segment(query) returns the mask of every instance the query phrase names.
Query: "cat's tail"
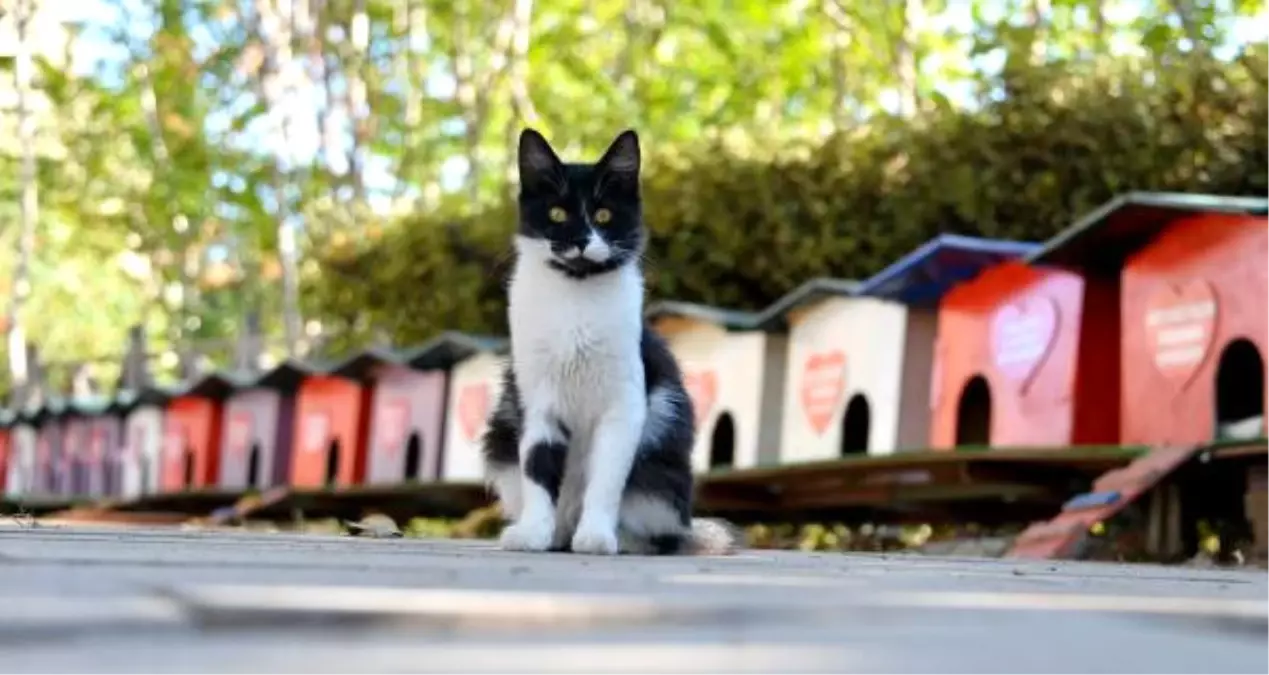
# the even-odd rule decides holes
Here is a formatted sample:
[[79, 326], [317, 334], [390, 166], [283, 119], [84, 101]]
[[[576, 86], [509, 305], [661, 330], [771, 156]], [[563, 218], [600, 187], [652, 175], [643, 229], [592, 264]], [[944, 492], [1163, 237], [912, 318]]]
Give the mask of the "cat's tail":
[[690, 555], [730, 555], [735, 553], [740, 547], [743, 540], [743, 533], [738, 528], [727, 521], [715, 518], [692, 518], [691, 527], [685, 542], [683, 553]]

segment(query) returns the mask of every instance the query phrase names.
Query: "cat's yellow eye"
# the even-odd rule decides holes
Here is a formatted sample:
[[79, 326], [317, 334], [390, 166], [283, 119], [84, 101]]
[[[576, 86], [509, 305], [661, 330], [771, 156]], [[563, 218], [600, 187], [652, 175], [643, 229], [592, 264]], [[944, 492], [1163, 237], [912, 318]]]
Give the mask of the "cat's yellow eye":
[[594, 221], [598, 224], [606, 224], [612, 220], [612, 215], [611, 211], [605, 208], [599, 208], [594, 215]]
[[562, 207], [552, 207], [548, 213], [550, 220], [556, 223], [564, 223], [567, 219], [567, 212]]

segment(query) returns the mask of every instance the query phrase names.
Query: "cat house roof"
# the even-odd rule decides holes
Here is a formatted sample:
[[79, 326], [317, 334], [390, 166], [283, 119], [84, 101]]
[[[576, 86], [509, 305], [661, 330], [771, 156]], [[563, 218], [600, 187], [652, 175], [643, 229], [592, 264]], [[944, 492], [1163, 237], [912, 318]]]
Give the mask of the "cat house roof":
[[953, 286], [975, 276], [984, 268], [1006, 260], [1023, 257], [1039, 249], [1039, 244], [1019, 241], [991, 239], [949, 234], [941, 234], [928, 241], [860, 284], [858, 293], [915, 306], [934, 306]]
[[364, 349], [331, 366], [326, 372], [338, 376], [356, 380], [365, 380], [375, 366], [383, 364], [405, 366], [421, 370], [448, 369], [458, 362], [480, 352], [498, 353], [504, 351], [508, 345], [507, 339], [491, 336], [473, 335], [455, 331], [445, 331], [422, 345], [398, 349], [381, 346], [372, 346]]
[[178, 393], [179, 388], [174, 385], [150, 384], [135, 390], [120, 390], [115, 396], [111, 404], [112, 411], [120, 413], [126, 413], [140, 406], [147, 405], [161, 405], [165, 403]]
[[858, 294], [860, 285], [858, 281], [835, 278], [820, 277], [809, 280], [775, 301], [757, 315], [757, 327], [766, 330], [781, 330], [787, 328], [787, 317], [790, 312], [804, 305], [826, 297], [854, 296]]
[[1028, 262], [1074, 268], [1087, 273], [1118, 273], [1127, 257], [1154, 239], [1161, 231], [1163, 225], [1181, 216], [1198, 213], [1212, 213], [1265, 215], [1269, 210], [1269, 199], [1259, 198], [1161, 192], [1131, 192], [1115, 197], [1049, 240], [1027, 258]]
[[721, 326], [729, 330], [752, 330], [758, 327], [758, 314], [754, 312], [730, 309], [695, 303], [676, 301], [659, 301], [649, 305], [645, 311], [646, 318], [650, 321], [670, 317], [692, 319]]

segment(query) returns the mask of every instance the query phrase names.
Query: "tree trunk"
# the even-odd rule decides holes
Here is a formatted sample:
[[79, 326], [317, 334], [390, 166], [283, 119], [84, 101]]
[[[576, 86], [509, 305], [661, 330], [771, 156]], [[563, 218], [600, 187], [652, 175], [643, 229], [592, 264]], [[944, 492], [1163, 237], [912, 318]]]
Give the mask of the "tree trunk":
[[533, 0], [515, 0], [513, 11], [513, 35], [509, 58], [509, 91], [514, 115], [509, 118], [505, 135], [505, 141], [507, 149], [506, 173], [506, 184], [510, 190], [516, 183], [519, 128], [524, 125], [533, 126], [538, 124], [538, 115], [530, 96], [529, 87], [529, 71], [528, 54], [530, 43]]
[[841, 131], [849, 125], [851, 114], [848, 106], [850, 83], [847, 67], [848, 50], [851, 43], [854, 22], [840, 3], [841, 0], [824, 0], [823, 8], [833, 24], [829, 37], [833, 95], [832, 115], [835, 129]]
[[30, 264], [34, 254], [38, 209], [38, 195], [36, 153], [36, 120], [32, 110], [33, 82], [34, 70], [30, 27], [34, 12], [33, 0], [16, 0], [14, 11], [17, 42], [15, 69], [19, 140], [21, 151], [20, 190], [20, 231], [17, 243], [17, 257], [12, 286], [12, 296], [7, 319], [10, 376], [13, 390], [18, 396], [24, 396], [31, 381], [22, 311], [30, 293]]
[[894, 65], [898, 86], [898, 115], [905, 117], [912, 116], [917, 112], [919, 103], [918, 86], [919, 66], [917, 53], [919, 36], [924, 19], [924, 7], [921, 0], [905, 0], [902, 9], [900, 24], [894, 43]]
[[1033, 30], [1030, 59], [1031, 63], [1037, 65], [1046, 62], [1047, 58], [1048, 18], [1051, 12], [1051, 0], [1031, 0], [1028, 14]]
[[[257, 94], [267, 104], [270, 114], [275, 117], [273, 131], [282, 141], [283, 148], [290, 148], [290, 125], [280, 103], [286, 88], [284, 77], [291, 62], [292, 52], [291, 21], [293, 0], [277, 0], [279, 6], [275, 7], [267, 0], [255, 0], [255, 34], [265, 51], [264, 68], [255, 83]], [[299, 353], [302, 334], [302, 320], [299, 304], [298, 269], [298, 245], [286, 192], [287, 182], [282, 155], [275, 160], [271, 175], [271, 183], [276, 203], [276, 222], [279, 260], [281, 265], [284, 334], [288, 356], [295, 356]]]

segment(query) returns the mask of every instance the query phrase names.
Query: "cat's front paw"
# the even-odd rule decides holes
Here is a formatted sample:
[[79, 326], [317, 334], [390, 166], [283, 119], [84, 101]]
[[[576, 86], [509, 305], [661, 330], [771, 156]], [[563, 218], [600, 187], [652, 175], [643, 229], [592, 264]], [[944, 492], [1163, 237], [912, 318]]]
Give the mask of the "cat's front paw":
[[548, 550], [552, 541], [554, 533], [553, 523], [542, 521], [531, 521], [529, 522], [517, 522], [506, 527], [501, 533], [499, 542], [502, 549], [510, 551], [519, 551], [538, 552]]
[[590, 526], [582, 522], [572, 539], [571, 550], [575, 553], [601, 555], [616, 555], [619, 549], [617, 536], [613, 528]]

